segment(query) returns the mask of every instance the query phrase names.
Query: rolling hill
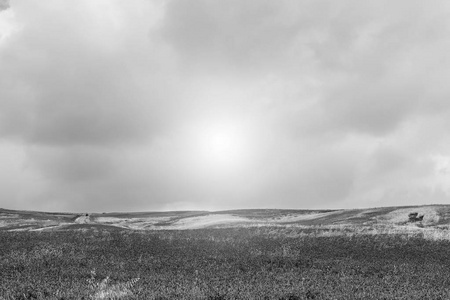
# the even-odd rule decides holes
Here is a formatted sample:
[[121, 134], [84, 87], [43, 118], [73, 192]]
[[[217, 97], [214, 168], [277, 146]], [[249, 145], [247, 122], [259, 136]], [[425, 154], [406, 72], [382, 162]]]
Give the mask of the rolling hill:
[[[355, 226], [360, 227], [389, 226], [415, 228], [450, 228], [450, 205], [428, 205], [426, 206], [390, 207], [362, 209], [328, 210], [292, 210], [270, 209], [256, 209], [217, 211], [184, 211], [150, 212], [110, 213], [62, 213], [31, 211], [0, 209], [0, 230], [15, 231], [42, 231], [84, 229], [99, 229], [158, 230], [178, 230], [208, 228], [238, 227], [259, 226], [313, 227], [328, 226]], [[410, 213], [416, 213], [424, 216], [422, 221], [410, 222], [408, 217]]]

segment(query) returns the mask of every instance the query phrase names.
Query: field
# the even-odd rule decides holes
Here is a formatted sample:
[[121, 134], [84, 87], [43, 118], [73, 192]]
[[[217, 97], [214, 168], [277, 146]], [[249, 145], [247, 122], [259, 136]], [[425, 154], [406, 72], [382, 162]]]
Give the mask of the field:
[[[3, 211], [4, 220], [8, 214], [16, 215], [14, 223], [6, 220], [0, 234], [0, 299], [450, 299], [450, 242], [447, 206], [433, 207], [386, 208], [367, 211], [278, 211], [268, 210], [223, 212], [213, 214], [227, 216], [210, 218], [207, 212], [156, 213], [152, 217], [159, 218], [160, 225], [152, 225], [160, 230], [132, 230], [123, 224], [137, 224], [132, 219], [148, 219], [149, 213], [139, 214], [95, 216], [87, 215], [57, 215], [65, 225], [52, 230], [29, 225], [31, 217], [42, 222], [45, 213], [28, 212], [29, 220], [22, 216], [27, 212]], [[427, 212], [422, 222], [408, 223], [408, 211]], [[121, 223], [114, 225], [112, 218], [129, 220]], [[167, 229], [175, 223], [189, 227]], [[94, 223], [100, 216], [111, 222]], [[18, 226], [19, 217], [26, 226]]]

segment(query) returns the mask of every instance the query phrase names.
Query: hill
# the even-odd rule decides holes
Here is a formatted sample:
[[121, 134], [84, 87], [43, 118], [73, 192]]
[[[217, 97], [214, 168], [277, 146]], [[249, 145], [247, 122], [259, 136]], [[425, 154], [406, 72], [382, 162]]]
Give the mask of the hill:
[[[323, 210], [293, 210], [271, 209], [256, 209], [217, 211], [180, 211], [158, 212], [106, 213], [59, 213], [0, 209], [0, 230], [15, 231], [29, 231], [85, 229], [94, 228], [140, 230], [178, 230], [208, 228], [263, 226], [308, 227], [338, 226], [343, 227], [349, 226], [365, 228], [370, 228], [384, 226], [414, 228], [450, 228], [450, 205], [428, 205], [426, 206], [389, 207], [363, 209]], [[424, 219], [412, 222], [409, 218], [410, 213], [416, 213]]]

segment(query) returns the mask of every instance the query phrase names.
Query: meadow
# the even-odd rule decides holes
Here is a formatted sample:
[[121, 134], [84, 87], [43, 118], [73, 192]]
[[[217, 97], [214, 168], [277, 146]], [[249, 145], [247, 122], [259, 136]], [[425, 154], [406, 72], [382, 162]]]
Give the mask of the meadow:
[[0, 231], [0, 299], [236, 299], [450, 299], [450, 241], [437, 233], [448, 232], [448, 228], [434, 229], [435, 236], [424, 230], [396, 231], [393, 226], [383, 229], [371, 227], [364, 230], [354, 226], [318, 226], [256, 226], [225, 228], [206, 228], [185, 230], [135, 231], [102, 227], [94, 229], [48, 231]]

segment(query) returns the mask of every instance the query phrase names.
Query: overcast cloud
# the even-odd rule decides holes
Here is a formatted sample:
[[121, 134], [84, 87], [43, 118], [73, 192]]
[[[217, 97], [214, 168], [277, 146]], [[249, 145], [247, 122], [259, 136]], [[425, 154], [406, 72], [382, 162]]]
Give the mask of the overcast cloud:
[[113, 211], [260, 208], [347, 208], [440, 203], [450, 203], [450, 84], [450, 4], [446, 1], [288, 1], [272, 0], [192, 1], [170, 0], [131, 1], [48, 1], [0, 0], [0, 208], [60, 211]]

